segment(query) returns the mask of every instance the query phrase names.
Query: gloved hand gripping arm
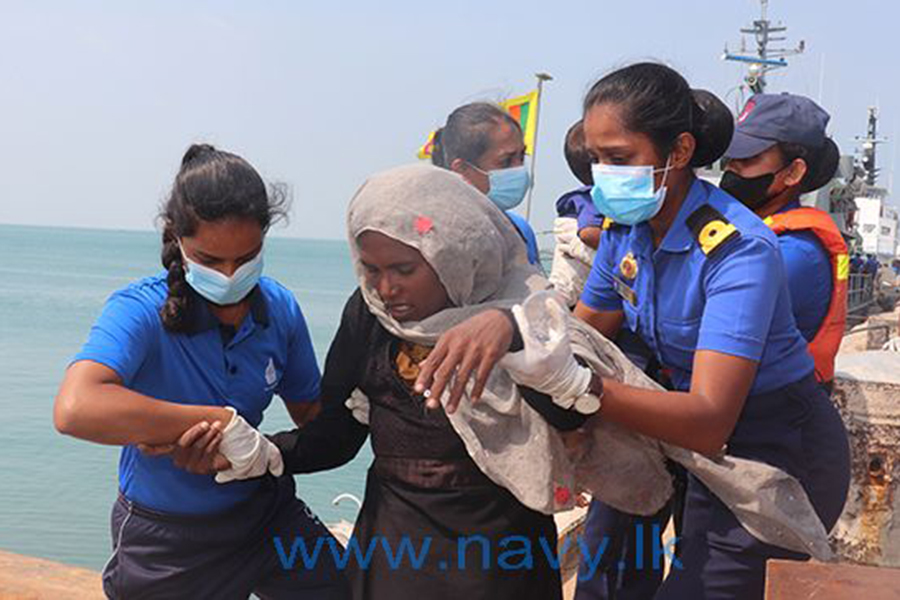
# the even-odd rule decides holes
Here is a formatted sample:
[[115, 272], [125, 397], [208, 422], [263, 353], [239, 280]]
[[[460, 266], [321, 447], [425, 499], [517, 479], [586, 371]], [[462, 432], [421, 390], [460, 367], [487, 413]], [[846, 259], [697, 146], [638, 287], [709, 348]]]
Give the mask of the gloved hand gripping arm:
[[567, 326], [568, 312], [551, 292], [540, 292], [530, 296], [521, 304], [513, 307], [512, 312], [523, 341], [523, 349], [517, 352], [507, 353], [498, 364], [506, 370], [516, 383], [551, 396], [555, 404], [566, 409], [572, 409], [579, 398], [590, 392], [593, 375], [592, 370], [578, 363], [572, 351]]
[[241, 480], [264, 475], [267, 471], [276, 476], [280, 476], [284, 469], [280, 450], [257, 430], [251, 426], [231, 407], [225, 407], [232, 413], [232, 417], [223, 432], [223, 437], [218, 451], [231, 463], [231, 468], [217, 473], [215, 478], [218, 483], [226, 483], [235, 480]]

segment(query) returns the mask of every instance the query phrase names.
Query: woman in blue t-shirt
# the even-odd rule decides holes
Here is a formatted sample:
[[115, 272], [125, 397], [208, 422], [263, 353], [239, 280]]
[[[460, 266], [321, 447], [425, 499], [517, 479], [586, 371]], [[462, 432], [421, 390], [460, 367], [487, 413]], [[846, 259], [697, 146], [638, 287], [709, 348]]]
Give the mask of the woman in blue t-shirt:
[[[264, 239], [271, 222], [285, 215], [284, 196], [276, 190], [270, 194], [257, 172], [242, 158], [206, 145], [193, 145], [187, 151], [169, 197], [161, 210], [163, 273], [137, 281], [111, 296], [83, 348], [67, 370], [54, 406], [54, 422], [59, 432], [98, 443], [123, 446], [119, 466], [119, 494], [112, 511], [113, 553], [103, 572], [103, 588], [109, 598], [247, 598], [252, 592], [263, 598], [314, 598], [328, 600], [348, 597], [345, 579], [328, 560], [311, 569], [285, 569], [272, 539], [282, 537], [288, 545], [301, 538], [311, 548], [331, 535], [295, 495], [292, 477], [280, 477], [284, 467], [278, 450], [256, 430], [274, 393], [283, 399], [294, 421], [301, 425], [316, 413], [320, 376], [304, 318], [292, 294], [276, 282], [262, 276]], [[144, 455], [138, 449], [142, 446], [157, 448]]]

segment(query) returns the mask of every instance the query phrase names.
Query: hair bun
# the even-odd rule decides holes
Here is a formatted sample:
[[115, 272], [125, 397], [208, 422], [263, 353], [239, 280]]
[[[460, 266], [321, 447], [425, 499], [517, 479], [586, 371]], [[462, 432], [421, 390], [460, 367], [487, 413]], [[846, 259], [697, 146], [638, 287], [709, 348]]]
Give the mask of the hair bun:
[[806, 193], [811, 192], [819, 189], [828, 183], [834, 176], [838, 168], [840, 157], [840, 151], [836, 143], [830, 138], [826, 138], [824, 144], [811, 155], [807, 162], [809, 171], [807, 175], [802, 182], [801, 192]]
[[215, 146], [205, 143], [199, 144], [192, 144], [184, 154], [181, 165], [183, 167], [200, 157], [208, 155], [216, 152]]
[[697, 146], [690, 164], [694, 167], [701, 167], [711, 165], [725, 153], [731, 141], [734, 130], [734, 117], [730, 110], [715, 94], [703, 89], [692, 89], [693, 111], [692, 109], [693, 125], [691, 132], [695, 138]]

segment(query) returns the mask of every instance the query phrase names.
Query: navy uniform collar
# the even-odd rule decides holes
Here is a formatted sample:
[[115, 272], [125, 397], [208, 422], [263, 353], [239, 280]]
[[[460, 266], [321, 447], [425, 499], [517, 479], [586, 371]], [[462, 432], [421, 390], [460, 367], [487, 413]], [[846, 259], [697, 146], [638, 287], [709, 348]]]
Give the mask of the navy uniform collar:
[[[185, 333], [189, 335], [196, 335], [223, 325], [214, 315], [208, 305], [207, 301], [188, 286], [188, 294], [192, 297], [190, 304], [191, 308]], [[258, 283], [249, 294], [250, 306], [250, 314], [256, 324], [267, 327], [269, 323], [269, 315], [268, 304]]]
[[695, 178], [683, 203], [676, 217], [659, 246], [658, 250], [674, 253], [689, 251], [695, 239], [686, 222], [687, 217], [708, 200], [708, 194], [699, 178]]

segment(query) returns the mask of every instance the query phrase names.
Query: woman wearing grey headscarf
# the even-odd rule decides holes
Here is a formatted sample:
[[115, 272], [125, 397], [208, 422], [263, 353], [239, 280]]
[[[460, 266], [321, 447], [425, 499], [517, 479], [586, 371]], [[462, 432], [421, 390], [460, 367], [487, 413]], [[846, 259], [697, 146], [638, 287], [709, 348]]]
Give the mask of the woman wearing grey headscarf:
[[[412, 390], [420, 362], [426, 357], [441, 331], [483, 309], [509, 307], [545, 281], [529, 263], [515, 227], [489, 200], [455, 173], [419, 164], [374, 175], [359, 189], [348, 210], [348, 238], [360, 287], [349, 299], [326, 361], [322, 383], [322, 415], [302, 429], [272, 436], [284, 455], [286, 472], [305, 473], [337, 467], [352, 459], [370, 434], [375, 461], [369, 471], [364, 501], [355, 529], [349, 569], [355, 599], [488, 597], [550, 600], [561, 597], [560, 574], [555, 568], [557, 533], [552, 516], [554, 495], [566, 494], [547, 484], [538, 493], [509, 489], [543, 467], [519, 460], [521, 473], [498, 473], [485, 470], [471, 455], [492, 450], [474, 447], [480, 434], [477, 417], [461, 424], [452, 422], [462, 418], [426, 408], [426, 398]], [[541, 451], [561, 441], [546, 434], [546, 420], [565, 430], [581, 426], [586, 416], [555, 406], [549, 397], [520, 388], [502, 374], [488, 382], [485, 394], [510, 406], [507, 428], [494, 426], [494, 414], [484, 425], [495, 430], [497, 452], [503, 454], [513, 431], [528, 432], [540, 421], [540, 439], [518, 441]], [[369, 412], [360, 423], [343, 403], [358, 388], [368, 397]], [[531, 407], [526, 414], [518, 410], [523, 399]]]

